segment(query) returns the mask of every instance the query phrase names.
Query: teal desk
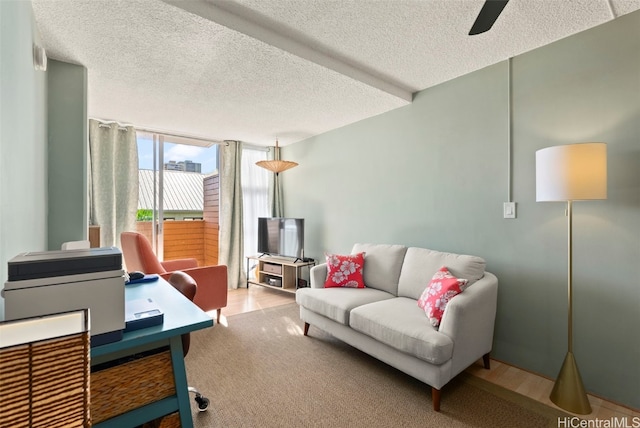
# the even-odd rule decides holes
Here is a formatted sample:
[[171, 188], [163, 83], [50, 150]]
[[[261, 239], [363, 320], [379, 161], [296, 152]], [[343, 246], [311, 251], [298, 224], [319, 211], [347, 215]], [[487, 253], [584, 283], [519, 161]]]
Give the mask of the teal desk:
[[[182, 348], [181, 335], [187, 333], [212, 326], [214, 321], [204, 312], [161, 278], [157, 281], [126, 286], [125, 295], [126, 300], [152, 298], [164, 311], [164, 323], [160, 325], [125, 333], [121, 341], [91, 348], [91, 364], [93, 369], [99, 365], [104, 366], [112, 363], [110, 368], [93, 373], [91, 378], [93, 426], [99, 428], [116, 428], [134, 427], [164, 415], [179, 412], [180, 425], [184, 428], [192, 428], [193, 424]], [[123, 413], [102, 421], [94, 419], [94, 407], [102, 406], [108, 400], [112, 403], [124, 403], [136, 398], [135, 394], [141, 394], [145, 391], [127, 389], [124, 385], [130, 379], [121, 379], [113, 390], [107, 388], [103, 379], [111, 377], [117, 379], [119, 369], [129, 363], [119, 363], [128, 360], [131, 356], [154, 352], [160, 349], [167, 349], [170, 356], [172, 368], [169, 377], [172, 373], [175, 384], [175, 391], [168, 396], [134, 409], [128, 409]], [[138, 383], [143, 384], [156, 373], [144, 369], [135, 371]], [[97, 395], [94, 403], [94, 391], [107, 389], [102, 405]], [[144, 367], [144, 359], [137, 362]], [[172, 383], [170, 377], [166, 383]]]

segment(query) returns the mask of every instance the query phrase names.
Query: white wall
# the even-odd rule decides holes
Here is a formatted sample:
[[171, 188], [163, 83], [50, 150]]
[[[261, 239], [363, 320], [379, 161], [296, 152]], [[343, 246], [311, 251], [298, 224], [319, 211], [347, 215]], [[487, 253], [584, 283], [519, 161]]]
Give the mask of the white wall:
[[513, 194], [518, 206], [518, 219], [502, 219], [502, 204], [507, 198], [507, 99], [507, 62], [491, 66], [418, 93], [410, 105], [283, 148], [283, 158], [298, 162], [300, 166], [283, 173], [286, 216], [305, 218], [305, 255], [323, 260], [323, 252], [348, 252], [355, 242], [395, 243], [482, 256], [499, 279], [499, 298], [493, 356], [510, 363], [555, 379], [567, 349], [567, 229], [563, 203], [536, 203], [535, 198], [535, 151], [548, 146], [589, 141], [608, 142], [609, 194], [607, 201], [577, 202], [574, 207], [574, 352], [588, 391], [640, 409], [640, 342], [636, 327], [640, 325], [640, 11], [513, 59]]
[[[1, 0], [0, 5], [0, 284], [4, 283], [7, 277], [7, 261], [21, 252], [45, 250], [47, 237], [46, 227], [47, 219], [47, 178], [46, 133], [47, 126], [46, 103], [46, 73], [34, 70], [32, 56], [32, 43], [38, 39], [30, 1]], [[1, 314], [4, 308], [4, 300], [0, 299]]]
[[47, 69], [48, 81], [48, 233], [47, 245], [49, 250], [58, 250], [65, 241], [86, 240], [88, 235], [88, 175], [87, 170], [88, 148], [87, 85], [87, 69], [83, 66], [51, 60]]

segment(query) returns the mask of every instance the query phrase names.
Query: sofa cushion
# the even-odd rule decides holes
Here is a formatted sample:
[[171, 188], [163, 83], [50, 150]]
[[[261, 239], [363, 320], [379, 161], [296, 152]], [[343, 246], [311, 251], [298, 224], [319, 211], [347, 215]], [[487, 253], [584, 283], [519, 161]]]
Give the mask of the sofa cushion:
[[400, 245], [368, 244], [355, 244], [352, 250], [352, 254], [365, 252], [364, 278], [365, 286], [389, 292], [396, 296], [398, 291], [398, 283], [407, 247]]
[[[467, 287], [484, 276], [486, 262], [482, 258], [474, 256], [440, 252], [421, 248], [412, 247], [407, 250], [400, 275], [398, 289], [398, 296], [407, 297], [418, 300], [425, 288], [429, 283], [433, 276], [442, 266], [446, 266], [455, 277], [468, 279]], [[367, 280], [365, 270], [365, 284]]]
[[386, 292], [370, 288], [355, 289], [353, 288], [301, 288], [296, 291], [296, 301], [299, 305], [339, 323], [348, 326], [349, 324], [350, 311], [355, 307], [377, 301], [394, 298], [394, 296]]
[[431, 323], [434, 327], [438, 327], [442, 318], [446, 306], [450, 299], [454, 297], [465, 289], [468, 282], [466, 279], [460, 279], [453, 276], [446, 267], [442, 267], [439, 271], [436, 272], [418, 301], [418, 307], [424, 310]]
[[433, 364], [441, 364], [451, 359], [453, 350], [453, 342], [450, 337], [440, 332], [431, 325], [423, 310], [416, 305], [416, 300], [402, 297], [367, 304], [356, 308], [351, 311], [350, 326], [354, 329], [398, 350], [406, 353]]
[[325, 284], [325, 288], [337, 287], [360, 288], [365, 288], [363, 276], [364, 258], [364, 253], [359, 253], [348, 255], [326, 254], [327, 274]]

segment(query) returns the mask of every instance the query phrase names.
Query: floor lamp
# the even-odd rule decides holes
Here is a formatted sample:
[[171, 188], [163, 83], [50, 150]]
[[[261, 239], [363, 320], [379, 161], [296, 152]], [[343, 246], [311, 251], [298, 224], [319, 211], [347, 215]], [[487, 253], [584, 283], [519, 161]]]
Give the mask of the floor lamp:
[[567, 201], [568, 235], [568, 351], [550, 396], [551, 401], [563, 409], [579, 414], [590, 414], [591, 409], [573, 353], [572, 320], [572, 202], [578, 200], [598, 200], [607, 198], [607, 156], [605, 143], [582, 143], [550, 147], [536, 151], [536, 201]]

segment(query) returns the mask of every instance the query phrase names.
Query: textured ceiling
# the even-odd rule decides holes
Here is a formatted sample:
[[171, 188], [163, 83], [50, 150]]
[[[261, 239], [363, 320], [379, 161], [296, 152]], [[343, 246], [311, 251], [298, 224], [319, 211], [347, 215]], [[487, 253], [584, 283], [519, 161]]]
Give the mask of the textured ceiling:
[[84, 65], [88, 70], [88, 108], [90, 117], [114, 120], [145, 128], [218, 140], [233, 139], [260, 145], [272, 145], [277, 135], [282, 146], [409, 104], [412, 93], [512, 57], [640, 9], [640, 0], [511, 0], [489, 32], [474, 36], [466, 35], [485, 0], [241, 0], [231, 1], [183, 0], [31, 0], [41, 40], [50, 58]]

